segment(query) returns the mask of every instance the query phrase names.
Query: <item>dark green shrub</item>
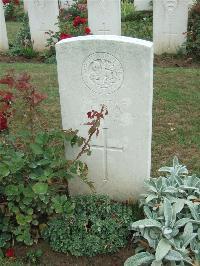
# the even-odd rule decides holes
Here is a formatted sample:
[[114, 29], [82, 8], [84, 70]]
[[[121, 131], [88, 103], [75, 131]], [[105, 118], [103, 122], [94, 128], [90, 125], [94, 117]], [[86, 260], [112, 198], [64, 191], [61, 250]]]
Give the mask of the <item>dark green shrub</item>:
[[74, 216], [71, 218], [62, 218], [54, 219], [49, 223], [47, 228], [43, 232], [43, 237], [48, 240], [53, 250], [66, 253], [69, 252], [73, 255], [78, 256], [86, 255], [87, 256], [92, 256], [99, 254], [115, 252], [120, 248], [127, 244], [129, 234], [128, 229], [131, 219], [135, 220], [134, 209], [132, 209], [130, 205], [125, 205], [111, 201], [107, 196], [95, 195], [88, 196], [80, 196], [72, 198], [75, 204]]
[[33, 46], [31, 41], [31, 37], [29, 23], [28, 16], [27, 14], [23, 17], [22, 21], [22, 25], [18, 32], [14, 41], [11, 45], [11, 47], [10, 51], [11, 55], [20, 56], [24, 56], [27, 58], [32, 58], [36, 56], [37, 54], [37, 52], [33, 50]]
[[[78, 136], [78, 130], [67, 130], [63, 131], [59, 130], [40, 131], [40, 120], [42, 115], [38, 113], [40, 105], [47, 96], [38, 91], [30, 81], [30, 76], [26, 73], [18, 75], [11, 71], [0, 79], [0, 85], [2, 85], [2, 90], [0, 90], [0, 255], [16, 241], [21, 242], [27, 245], [31, 245], [39, 239], [41, 230], [52, 216], [60, 214], [67, 216], [73, 214], [74, 204], [68, 196], [68, 179], [78, 176], [94, 190], [93, 184], [87, 179], [88, 168], [86, 164], [79, 160], [83, 154], [90, 155], [90, 148], [89, 144], [92, 137], [98, 132], [101, 121], [107, 114], [107, 108], [102, 104], [100, 112], [94, 110], [89, 112], [91, 118], [87, 114], [87, 119], [92, 119], [88, 131], [88, 139]], [[70, 160], [65, 158], [64, 143], [69, 146], [78, 148], [76, 157]], [[21, 128], [27, 129], [22, 131], [17, 129], [17, 125]], [[12, 121], [16, 126], [16, 128], [11, 127]]]
[[125, 21], [122, 25], [122, 31], [124, 36], [128, 36], [141, 39], [150, 40], [150, 42], [153, 38], [153, 15], [152, 11], [136, 11], [138, 12], [133, 12], [131, 15], [127, 16]]
[[188, 55], [194, 57], [196, 58], [194, 59], [200, 60], [200, 0], [196, 0], [196, 2], [191, 9], [189, 14], [188, 29], [187, 35], [186, 50]]

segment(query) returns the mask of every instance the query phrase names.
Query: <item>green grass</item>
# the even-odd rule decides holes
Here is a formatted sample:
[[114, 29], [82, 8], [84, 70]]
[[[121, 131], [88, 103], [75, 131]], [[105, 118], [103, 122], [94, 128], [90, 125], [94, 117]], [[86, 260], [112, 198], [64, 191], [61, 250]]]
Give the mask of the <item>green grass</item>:
[[8, 37], [9, 43], [13, 42], [16, 36], [16, 35], [20, 28], [21, 24], [20, 22], [12, 21], [8, 21], [6, 22]]
[[22, 263], [18, 261], [14, 261], [7, 259], [0, 259], [0, 265], [3, 266], [23, 266], [23, 264]]
[[[172, 68], [155, 68], [154, 79], [154, 95], [153, 118], [153, 130], [152, 153], [152, 175], [158, 175], [157, 169], [161, 166], [171, 163], [173, 156], [176, 155], [180, 158], [181, 162], [187, 165], [189, 169], [196, 173], [200, 173], [200, 121], [199, 117], [200, 111], [200, 69]], [[26, 71], [30, 73], [33, 79], [33, 84], [44, 92], [48, 94], [48, 100], [45, 101], [43, 108], [48, 122], [47, 127], [52, 128], [57, 128], [61, 126], [59, 98], [56, 69], [56, 65], [37, 64], [25, 63], [18, 63], [10, 64], [0, 63], [0, 73], [3, 75], [8, 69], [13, 68], [17, 72], [21, 72]]]

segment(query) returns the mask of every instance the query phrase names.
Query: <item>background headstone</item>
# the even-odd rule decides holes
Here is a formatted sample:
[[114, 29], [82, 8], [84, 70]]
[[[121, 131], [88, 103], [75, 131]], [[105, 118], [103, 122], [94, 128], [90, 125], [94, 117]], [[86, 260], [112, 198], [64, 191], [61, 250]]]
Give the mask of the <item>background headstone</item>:
[[[91, 144], [92, 155], [81, 158], [89, 165], [89, 178], [94, 182], [97, 193], [106, 194], [117, 200], [125, 200], [129, 198], [137, 198], [143, 190], [143, 183], [144, 179], [150, 176], [151, 160], [152, 105], [153, 89], [152, 82], [153, 78], [153, 48], [151, 42], [126, 37], [114, 36], [83, 36], [64, 40], [56, 44], [56, 49], [58, 68], [58, 76], [63, 129], [78, 129], [81, 135], [87, 137], [88, 126], [83, 124], [88, 121], [86, 116], [87, 112], [93, 109], [100, 111], [102, 103], [106, 105], [109, 113], [101, 125], [100, 134], [97, 139], [95, 136]], [[69, 187], [71, 195], [80, 194], [86, 194], [91, 192], [88, 187], [78, 178], [70, 180]], [[67, 153], [69, 159], [69, 150]]]
[[153, 30], [154, 50], [155, 54], [170, 53], [176, 53], [180, 47], [186, 40], [186, 34], [187, 30], [188, 16], [188, 0], [153, 0]]
[[4, 51], [9, 49], [8, 42], [6, 27], [4, 12], [2, 0], [0, 0], [0, 51]]
[[33, 44], [34, 49], [37, 50], [44, 50], [46, 45], [46, 40], [50, 37], [44, 32], [48, 32], [50, 30], [55, 31], [53, 32], [58, 31], [58, 26], [54, 24], [57, 22], [57, 18], [59, 14], [58, 4], [58, 0], [28, 0], [28, 12], [30, 29], [31, 33], [31, 37]]
[[88, 21], [92, 34], [97, 35], [121, 35], [121, 1], [119, 0], [89, 0], [87, 1], [88, 11]]
[[134, 0], [134, 4], [135, 8], [137, 11], [148, 10], [152, 10], [151, 1], [149, 0]]

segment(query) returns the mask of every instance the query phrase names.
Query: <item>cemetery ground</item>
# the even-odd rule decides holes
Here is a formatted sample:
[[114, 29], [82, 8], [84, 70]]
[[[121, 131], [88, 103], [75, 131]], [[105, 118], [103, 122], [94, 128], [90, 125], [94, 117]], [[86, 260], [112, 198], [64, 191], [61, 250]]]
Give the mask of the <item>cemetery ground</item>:
[[[199, 88], [200, 80], [200, 68], [166, 68], [156, 67], [154, 73], [154, 94], [153, 117], [153, 131], [152, 154], [152, 176], [158, 176], [157, 170], [163, 165], [168, 165], [175, 154], [180, 158], [181, 162], [188, 166], [188, 169], [197, 174], [200, 174], [200, 160], [199, 156], [200, 150], [200, 122], [199, 118], [200, 106], [200, 92]], [[57, 78], [56, 65], [36, 63], [0, 63], [0, 70], [1, 76], [10, 69], [15, 69], [16, 73], [25, 72], [31, 73], [33, 83], [43, 92], [48, 94], [48, 98], [43, 105], [41, 110], [45, 110], [46, 120], [49, 128], [60, 128], [61, 123], [60, 118], [60, 110]], [[133, 251], [130, 246], [113, 255], [109, 255], [97, 256], [93, 258], [78, 258], [61, 254], [56, 254], [56, 261], [54, 252], [50, 250], [46, 244], [43, 243], [38, 246], [43, 250], [44, 254], [42, 260], [45, 265], [51, 265], [50, 262], [54, 261], [53, 265], [89, 265], [116, 265], [122, 265], [123, 261], [131, 255]], [[16, 252], [19, 257], [25, 255], [27, 247], [19, 247]], [[69, 264], [65, 264], [67, 260]]]
[[[200, 121], [199, 117], [200, 111], [200, 70], [199, 63], [191, 58], [180, 55], [173, 56], [167, 55], [162, 56], [155, 56], [154, 65], [154, 85], [153, 108], [153, 127], [151, 176], [156, 177], [160, 176], [158, 170], [161, 166], [170, 165], [175, 154], [182, 164], [186, 165], [190, 173], [200, 175]], [[61, 129], [61, 115], [58, 86], [56, 64], [45, 64], [43, 58], [40, 56], [30, 59], [23, 57], [0, 54], [0, 76], [2, 76], [12, 69], [17, 73], [22, 73], [26, 72], [31, 75], [32, 82], [38, 90], [49, 96], [40, 104], [40, 110], [42, 113], [42, 123], [38, 127], [49, 129]], [[16, 244], [14, 247], [16, 258], [3, 261], [0, 260], [0, 265], [5, 266], [39, 265], [58, 266], [78, 265], [82, 266], [95, 265], [100, 266], [104, 265], [113, 266], [122, 266], [127, 259], [134, 254], [134, 248], [131, 240], [125, 248], [121, 248], [118, 252], [104, 255], [78, 257], [53, 251], [48, 243], [42, 240], [37, 244], [29, 247], [22, 244]], [[123, 35], [147, 39], [152, 40], [152, 20], [150, 17], [145, 24], [141, 24], [130, 21], [122, 23], [122, 29]], [[16, 33], [20, 26], [20, 22], [14, 21], [7, 21], [8, 36], [9, 42], [14, 41]], [[30, 255], [28, 263], [24, 262], [28, 252], [35, 250], [42, 250], [43, 253], [36, 264], [32, 263], [36, 258], [34, 254]], [[16, 120], [11, 126], [18, 129], [20, 126]], [[23, 258], [23, 264], [20, 263]], [[64, 153], [63, 149], [60, 153]]]
[[[200, 174], [200, 161], [199, 157], [200, 147], [200, 123], [199, 119], [200, 105], [200, 92], [199, 88], [200, 80], [200, 68], [166, 68], [156, 67], [154, 73], [154, 93], [153, 116], [153, 131], [152, 154], [152, 176], [158, 176], [157, 170], [163, 165], [168, 165], [175, 154], [180, 158], [181, 162], [188, 166], [188, 169], [195, 173]], [[45, 110], [46, 121], [49, 121], [47, 127], [52, 128], [60, 128], [61, 123], [60, 118], [60, 110], [57, 78], [56, 65], [36, 63], [0, 63], [0, 70], [1, 76], [10, 69], [15, 69], [16, 73], [25, 72], [31, 73], [33, 83], [43, 92], [48, 94], [48, 98], [42, 106], [42, 110]], [[125, 260], [133, 254], [133, 250], [131, 245], [121, 250], [117, 253], [109, 255], [99, 255], [92, 258], [84, 257], [78, 258], [68, 255], [60, 254], [56, 254], [44, 243], [40, 243], [36, 248], [40, 248], [43, 250], [42, 265], [75, 265], [122, 265]], [[29, 248], [22, 246], [16, 247], [16, 254], [19, 259], [24, 256]]]
[[[152, 176], [156, 176], [159, 168], [163, 165], [169, 164], [174, 155], [177, 155], [185, 165], [195, 173], [200, 173], [200, 160], [199, 156], [200, 148], [200, 123], [199, 119], [200, 105], [200, 91], [199, 87], [200, 81], [200, 68], [181, 68], [177, 67], [171, 68], [166, 68], [156, 67], [154, 70], [154, 92], [153, 121]], [[4, 74], [10, 69], [14, 69], [16, 73], [25, 72], [31, 73], [32, 80], [36, 87], [40, 89], [49, 96], [42, 108], [45, 108], [49, 128], [61, 128], [59, 96], [57, 78], [56, 65], [36, 63], [14, 63], [10, 64], [4, 63], [0, 63], [0, 73]]]

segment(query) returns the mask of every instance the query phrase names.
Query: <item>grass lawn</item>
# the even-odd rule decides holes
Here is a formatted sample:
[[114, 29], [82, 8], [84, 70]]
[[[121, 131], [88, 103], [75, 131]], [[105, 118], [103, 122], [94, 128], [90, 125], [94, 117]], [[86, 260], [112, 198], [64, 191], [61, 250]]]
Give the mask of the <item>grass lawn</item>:
[[[200, 173], [200, 121], [199, 117], [200, 111], [200, 69], [190, 68], [155, 68], [154, 79], [154, 95], [153, 118], [153, 131], [152, 154], [152, 176], [158, 175], [157, 169], [166, 164], [170, 164], [174, 155], [177, 155], [182, 163], [186, 164], [193, 173]], [[60, 127], [61, 122], [60, 117], [60, 111], [58, 87], [57, 80], [56, 65], [25, 63], [14, 63], [12, 64], [0, 63], [0, 72], [2, 76], [8, 69], [14, 69], [18, 72], [26, 71], [30, 73], [33, 79], [34, 84], [43, 91], [48, 94], [48, 100], [45, 101], [44, 108], [48, 123], [47, 127], [51, 128]]]

